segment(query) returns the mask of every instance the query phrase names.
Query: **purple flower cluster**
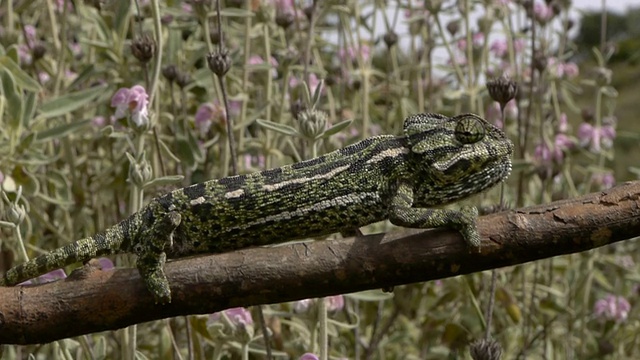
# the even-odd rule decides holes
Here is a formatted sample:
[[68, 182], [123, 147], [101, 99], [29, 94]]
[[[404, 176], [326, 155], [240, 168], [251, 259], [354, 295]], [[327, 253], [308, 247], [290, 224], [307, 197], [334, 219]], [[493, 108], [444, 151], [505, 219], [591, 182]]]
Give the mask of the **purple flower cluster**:
[[142, 127], [148, 124], [149, 120], [148, 115], [148, 100], [149, 96], [146, 92], [145, 88], [139, 85], [136, 85], [130, 88], [120, 88], [113, 96], [111, 100], [111, 106], [116, 108], [115, 117], [117, 119], [123, 118], [129, 115], [134, 124], [138, 127]]
[[606, 297], [597, 301], [594, 306], [594, 316], [603, 321], [612, 320], [618, 322], [624, 322], [628, 317], [631, 307], [630, 303], [623, 297], [609, 294]]

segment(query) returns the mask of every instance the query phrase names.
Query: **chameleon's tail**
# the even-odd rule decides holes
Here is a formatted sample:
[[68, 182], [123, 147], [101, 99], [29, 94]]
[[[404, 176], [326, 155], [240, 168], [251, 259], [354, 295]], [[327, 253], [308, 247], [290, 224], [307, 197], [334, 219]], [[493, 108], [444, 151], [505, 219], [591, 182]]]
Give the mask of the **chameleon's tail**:
[[111, 228], [87, 238], [79, 240], [45, 254], [40, 255], [22, 264], [20, 264], [8, 270], [0, 279], [0, 285], [7, 286], [15, 285], [27, 280], [34, 278], [56, 269], [72, 264], [87, 261], [98, 256], [117, 253], [121, 252], [121, 246], [123, 241], [129, 237], [128, 231], [123, 231], [122, 223]]

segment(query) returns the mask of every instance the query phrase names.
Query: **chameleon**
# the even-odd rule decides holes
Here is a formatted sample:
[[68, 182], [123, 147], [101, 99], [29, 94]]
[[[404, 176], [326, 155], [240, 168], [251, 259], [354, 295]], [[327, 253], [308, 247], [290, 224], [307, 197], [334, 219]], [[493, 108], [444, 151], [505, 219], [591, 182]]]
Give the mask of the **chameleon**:
[[307, 238], [314, 238], [336, 233], [350, 233], [363, 226], [386, 220], [397, 226], [413, 228], [447, 227], [459, 231], [470, 248], [480, 250], [480, 236], [476, 228], [477, 208], [466, 205], [457, 210], [441, 207], [483, 191], [506, 179], [510, 174], [513, 145], [504, 132], [477, 115], [465, 114], [450, 117], [433, 113], [409, 115], [404, 121], [402, 135], [378, 135], [312, 159], [258, 172], [211, 180], [175, 190], [153, 199], [141, 209], [110, 228], [37, 257], [9, 269], [0, 279], [0, 285], [12, 286], [59, 268], [108, 254], [131, 253], [136, 255], [136, 266], [143, 281], [157, 303], [170, 303], [172, 290], [162, 268], [167, 260], [203, 254], [210, 254]]

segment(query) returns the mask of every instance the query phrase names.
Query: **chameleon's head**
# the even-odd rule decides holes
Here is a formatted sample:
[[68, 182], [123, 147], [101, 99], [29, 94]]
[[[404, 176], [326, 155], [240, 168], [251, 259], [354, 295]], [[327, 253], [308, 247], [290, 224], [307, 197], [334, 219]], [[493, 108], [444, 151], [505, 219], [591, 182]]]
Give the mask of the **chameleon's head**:
[[417, 203], [425, 206], [443, 204], [478, 193], [505, 179], [511, 173], [511, 157], [513, 150], [513, 144], [500, 129], [474, 114], [464, 114], [453, 117], [448, 117], [437, 114], [418, 114], [410, 117], [404, 122], [404, 133], [411, 151], [409, 155], [414, 172], [418, 173], [414, 197]]

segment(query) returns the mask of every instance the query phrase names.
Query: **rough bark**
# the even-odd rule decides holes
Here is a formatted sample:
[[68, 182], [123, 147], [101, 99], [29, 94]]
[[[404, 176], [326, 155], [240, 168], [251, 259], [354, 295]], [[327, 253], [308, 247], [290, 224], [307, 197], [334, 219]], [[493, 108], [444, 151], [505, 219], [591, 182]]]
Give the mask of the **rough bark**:
[[630, 182], [604, 192], [593, 193], [579, 198], [508, 211], [481, 217], [477, 223], [483, 239], [480, 253], [470, 253], [457, 232], [446, 230], [400, 230], [385, 234], [368, 235], [338, 240], [291, 244], [275, 247], [254, 248], [235, 252], [181, 260], [166, 264], [166, 272], [172, 287], [173, 302], [165, 306], [155, 305], [135, 269], [102, 271], [88, 265], [75, 272], [67, 279], [39, 286], [0, 288], [0, 343], [27, 344], [42, 343], [93, 332], [118, 329], [133, 324], [181, 315], [211, 313], [232, 307], [283, 302], [400, 285], [472, 273], [590, 249], [640, 236], [640, 182]]

